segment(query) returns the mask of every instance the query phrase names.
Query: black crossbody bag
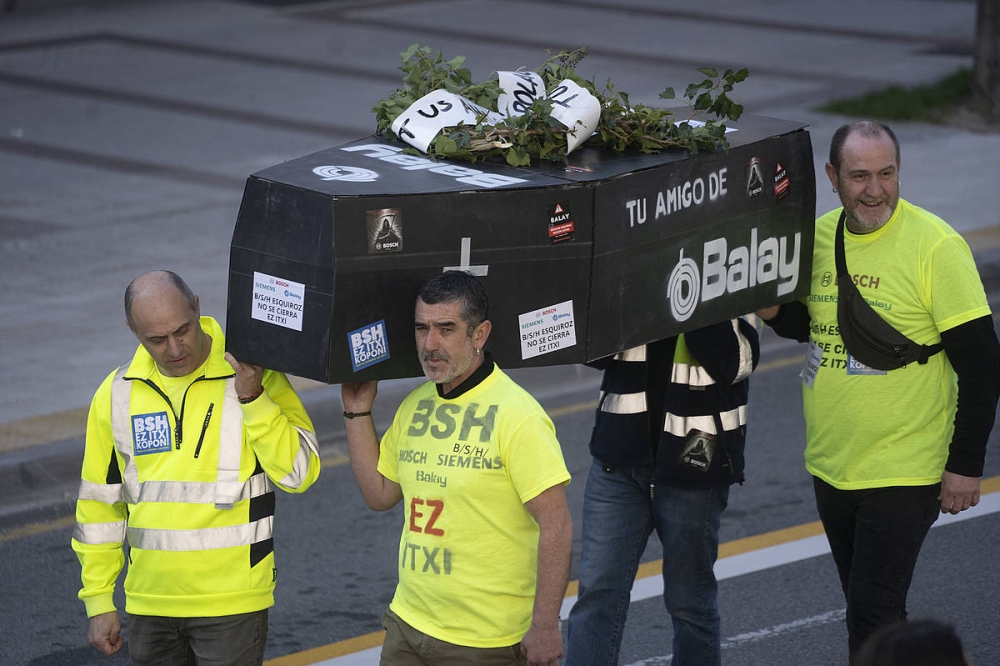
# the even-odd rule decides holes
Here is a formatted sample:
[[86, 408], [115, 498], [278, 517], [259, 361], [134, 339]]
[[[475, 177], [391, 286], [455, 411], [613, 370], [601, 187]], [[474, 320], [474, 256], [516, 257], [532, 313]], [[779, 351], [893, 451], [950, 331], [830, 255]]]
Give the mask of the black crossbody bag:
[[852, 357], [871, 368], [887, 371], [897, 369], [914, 362], [925, 364], [929, 358], [943, 349], [943, 344], [923, 345], [909, 339], [884, 320], [868, 303], [858, 290], [847, 270], [844, 248], [844, 231], [846, 211], [842, 211], [838, 223], [835, 241], [835, 254], [837, 273], [838, 301], [837, 312], [841, 338]]

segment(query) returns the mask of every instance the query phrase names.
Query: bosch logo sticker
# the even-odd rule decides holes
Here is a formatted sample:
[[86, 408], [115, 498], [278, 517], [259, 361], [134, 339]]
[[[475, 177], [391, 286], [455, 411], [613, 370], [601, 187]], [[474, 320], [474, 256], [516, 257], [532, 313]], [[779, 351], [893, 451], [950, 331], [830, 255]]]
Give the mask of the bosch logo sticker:
[[548, 233], [550, 241], [554, 244], [560, 242], [573, 240], [575, 227], [571, 215], [568, 202], [559, 202], [549, 207], [548, 212]]
[[527, 359], [576, 345], [575, 320], [572, 300], [519, 315], [519, 322], [522, 359]]
[[166, 412], [132, 415], [133, 451], [136, 456], [170, 451], [172, 439], [170, 423]]
[[402, 218], [398, 209], [379, 209], [367, 211], [368, 254], [377, 254], [402, 251], [403, 247], [402, 224]]
[[375, 182], [379, 177], [378, 172], [363, 168], [348, 166], [343, 166], [329, 165], [316, 167], [311, 171], [322, 180], [327, 181], [358, 182]]
[[758, 196], [763, 192], [764, 180], [760, 158], [754, 157], [749, 161], [747, 180], [747, 196], [751, 198]]
[[351, 351], [352, 369], [355, 373], [359, 370], [386, 360], [390, 358], [384, 319], [377, 322], [348, 333], [348, 340]]
[[253, 289], [251, 309], [252, 318], [301, 332], [305, 295], [305, 285], [255, 271], [253, 278]]

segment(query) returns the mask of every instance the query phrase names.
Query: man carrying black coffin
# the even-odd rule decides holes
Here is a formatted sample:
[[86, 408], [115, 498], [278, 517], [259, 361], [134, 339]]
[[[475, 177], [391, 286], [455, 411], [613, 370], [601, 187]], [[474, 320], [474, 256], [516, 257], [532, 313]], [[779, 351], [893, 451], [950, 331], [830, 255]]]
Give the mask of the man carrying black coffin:
[[843, 206], [817, 219], [810, 295], [802, 300], [757, 312], [779, 335], [810, 343], [803, 379], [803, 404], [806, 426], [805, 468], [813, 475], [816, 502], [846, 596], [849, 645], [852, 656], [878, 627], [906, 619], [906, 599], [921, 544], [939, 512], [956, 514], [978, 504], [987, 442], [994, 420], [1000, 380], [1000, 351], [984, 289], [968, 245], [945, 221], [899, 197], [900, 144], [889, 127], [864, 120], [840, 127], [833, 136], [826, 173]]
[[124, 643], [113, 598], [115, 582], [128, 557], [125, 593], [130, 658], [135, 666], [206, 663], [221, 666], [258, 666], [262, 664], [276, 579], [273, 539], [275, 488], [301, 494], [316, 481], [320, 470], [317, 440], [310, 418], [284, 374], [238, 361], [225, 350], [224, 332], [213, 318], [200, 316], [199, 300], [180, 276], [168, 271], [152, 271], [135, 278], [125, 291], [125, 321], [140, 343], [132, 358], [110, 373], [98, 389], [90, 408], [72, 546], [81, 563], [83, 587], [78, 595], [87, 607], [90, 643], [106, 656], [118, 652]]
[[496, 366], [484, 348], [491, 330], [486, 291], [473, 275], [459, 271], [446, 271], [420, 287], [415, 307], [415, 335], [420, 361], [428, 380], [406, 397], [380, 444], [370, 414], [377, 391], [377, 382], [343, 384], [342, 393], [352, 468], [368, 507], [385, 511], [403, 500], [405, 520], [398, 554], [399, 580], [393, 600], [382, 618], [386, 633], [380, 662], [387, 666], [557, 664], [563, 653], [558, 617], [568, 580], [572, 542], [572, 523], [564, 491], [569, 478], [552, 422], [535, 400]]

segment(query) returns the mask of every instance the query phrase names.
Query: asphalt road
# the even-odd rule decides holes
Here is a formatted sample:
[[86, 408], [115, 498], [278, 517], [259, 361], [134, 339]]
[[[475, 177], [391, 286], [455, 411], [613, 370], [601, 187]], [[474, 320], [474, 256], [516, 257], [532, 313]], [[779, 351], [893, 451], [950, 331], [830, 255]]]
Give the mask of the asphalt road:
[[[323, 433], [324, 468], [316, 485], [302, 496], [279, 495], [276, 517], [276, 553], [280, 575], [266, 656], [277, 666], [320, 663], [334, 655], [355, 650], [349, 639], [368, 636], [379, 629], [379, 616], [391, 597], [396, 578], [396, 549], [403, 516], [400, 507], [381, 514], [366, 509], [344, 458], [344, 443], [334, 427], [340, 408], [337, 387], [321, 387], [302, 394]], [[844, 665], [847, 656], [842, 601], [831, 557], [821, 555], [726, 578], [720, 584], [726, 664]], [[803, 434], [797, 373], [801, 363], [801, 347], [767, 336], [762, 365], [752, 380], [746, 485], [734, 487], [722, 529], [723, 554], [750, 537], [764, 538], [816, 521], [809, 478], [801, 465]], [[0, 650], [0, 663], [15, 665], [125, 664], [125, 656], [102, 659], [86, 645], [86, 617], [75, 597], [80, 573], [69, 543], [71, 527], [67, 518], [24, 522], [0, 536], [4, 604], [0, 618], [7, 631]], [[997, 603], [994, 595], [1000, 566], [987, 555], [1000, 533], [1000, 514], [983, 512], [982, 516], [933, 530], [919, 562], [910, 606], [912, 615], [940, 617], [957, 624], [977, 664], [1000, 663], [1000, 641], [995, 634]], [[573, 478], [567, 494], [578, 524], [589, 457], [586, 451], [599, 372], [567, 365], [558, 369], [513, 371], [518, 380], [535, 392], [554, 419]], [[659, 598], [651, 597], [632, 603], [621, 664], [663, 664], [670, 651], [670, 624]], [[381, 427], [390, 417], [408, 382], [385, 383], [375, 410]], [[993, 435], [985, 477], [1000, 476], [999, 434]], [[662, 554], [653, 538], [643, 560], [654, 563]], [[578, 539], [574, 544], [574, 577], [579, 555]], [[756, 548], [774, 561], [781, 555]], [[655, 575], [636, 588], [656, 581]]]
[[[467, 59], [477, 80], [498, 68], [534, 67], [549, 49], [591, 47], [581, 72], [599, 82], [610, 79], [635, 102], [654, 103], [665, 86], [684, 87], [699, 66], [748, 66], [752, 76], [735, 92], [749, 113], [808, 123], [820, 175], [826, 146], [841, 118], [813, 110], [826, 100], [898, 84], [926, 84], [969, 64], [975, 5], [968, 0], [742, 0], [573, 0], [271, 1], [159, 0], [16, 0], [0, 18], [0, 339], [0, 580], [1, 664], [123, 664], [126, 658], [101, 659], [86, 645], [84, 608], [75, 598], [80, 572], [68, 542], [86, 409], [95, 386], [136, 344], [121, 321], [121, 292], [131, 277], [149, 268], [173, 267], [194, 285], [205, 311], [221, 317], [225, 311], [228, 248], [246, 176], [275, 164], [368, 135], [375, 126], [370, 107], [400, 83], [399, 53], [416, 41]], [[378, 515], [366, 510], [345, 464], [336, 387], [316, 387], [303, 394], [323, 436], [324, 470], [317, 485], [302, 497], [282, 496], [277, 508], [279, 587], [266, 656], [282, 666], [329, 660], [367, 641], [341, 642], [373, 632], [392, 591], [400, 510]], [[830, 556], [818, 556], [725, 579], [721, 585], [727, 664], [836, 664], [844, 662], [842, 607]], [[743, 546], [754, 536], [779, 543], [785, 529], [814, 522], [810, 483], [801, 464], [802, 427], [796, 375], [802, 350], [776, 342], [753, 382], [746, 485], [735, 488], [722, 527], [727, 547]], [[903, 148], [902, 195], [946, 218], [969, 239], [994, 294], [1000, 273], [1000, 187], [1000, 133], [977, 133], [959, 125], [895, 124]], [[998, 528], [994, 513], [933, 530], [917, 569], [910, 610], [956, 622], [977, 665], [1000, 663], [995, 593], [999, 568], [991, 556]], [[597, 373], [576, 366], [516, 373], [553, 415], [575, 479], [568, 492], [578, 517]], [[633, 603], [622, 663], [665, 663], [671, 631], [657, 599], [649, 598]], [[408, 382], [383, 383], [378, 416], [383, 428]], [[820, 182], [817, 211], [835, 207], [837, 198]], [[1000, 475], [995, 434], [987, 460], [987, 477]], [[654, 564], [660, 553], [652, 543], [645, 557]]]

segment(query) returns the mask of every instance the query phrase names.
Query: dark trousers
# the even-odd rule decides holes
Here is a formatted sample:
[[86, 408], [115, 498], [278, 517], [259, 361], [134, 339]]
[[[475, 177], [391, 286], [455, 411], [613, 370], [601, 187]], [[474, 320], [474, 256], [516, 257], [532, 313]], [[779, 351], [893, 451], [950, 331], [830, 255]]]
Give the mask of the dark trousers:
[[891, 487], [860, 490], [839, 490], [814, 476], [814, 488], [817, 508], [837, 567], [846, 601], [846, 617], [850, 652], [853, 656], [865, 641], [878, 627], [906, 619], [906, 598], [922, 542], [940, 511], [939, 493], [941, 485], [906, 487]]
[[128, 639], [130, 656], [134, 666], [260, 666], [263, 661], [268, 625], [268, 609], [230, 616], [212, 617], [178, 618], [128, 615]]
[[431, 665], [466, 666], [527, 666], [527, 660], [521, 649], [520, 643], [509, 646], [493, 648], [480, 648], [456, 645], [432, 637], [419, 631], [401, 619], [391, 609], [386, 609], [382, 616], [382, 623], [386, 631], [380, 658], [380, 666], [426, 666]]

